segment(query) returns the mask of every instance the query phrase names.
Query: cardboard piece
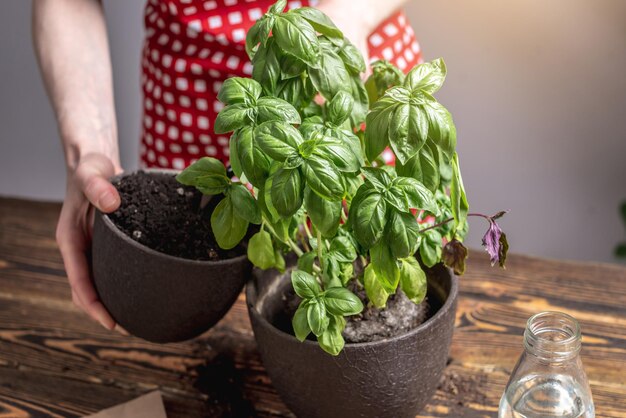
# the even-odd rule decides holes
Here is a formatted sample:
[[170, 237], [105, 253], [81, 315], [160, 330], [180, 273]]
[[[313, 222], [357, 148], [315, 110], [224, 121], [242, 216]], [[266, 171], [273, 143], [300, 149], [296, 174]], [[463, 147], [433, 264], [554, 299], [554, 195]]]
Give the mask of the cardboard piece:
[[147, 394], [120, 405], [115, 406], [86, 417], [84, 418], [167, 418], [160, 392], [158, 391], [154, 391]]

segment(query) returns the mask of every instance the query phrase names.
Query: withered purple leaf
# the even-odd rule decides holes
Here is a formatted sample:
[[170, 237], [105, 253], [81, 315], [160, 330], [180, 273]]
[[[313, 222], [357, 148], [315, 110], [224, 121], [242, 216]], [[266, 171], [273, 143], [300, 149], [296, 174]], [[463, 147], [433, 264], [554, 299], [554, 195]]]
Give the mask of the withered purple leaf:
[[446, 244], [443, 249], [442, 254], [442, 259], [445, 265], [453, 269], [455, 274], [459, 275], [463, 275], [465, 270], [465, 261], [468, 256], [468, 251], [466, 247], [459, 241], [455, 238]]
[[505, 235], [502, 230], [493, 218], [488, 218], [489, 222], [489, 227], [482, 240], [482, 244], [490, 256], [491, 265], [493, 266], [497, 263], [504, 268], [508, 249], [508, 243]]
[[500, 244], [499, 249], [499, 266], [506, 269], [505, 264], [507, 255], [509, 247], [508, 240], [507, 242], [506, 234], [502, 231], [499, 241]]

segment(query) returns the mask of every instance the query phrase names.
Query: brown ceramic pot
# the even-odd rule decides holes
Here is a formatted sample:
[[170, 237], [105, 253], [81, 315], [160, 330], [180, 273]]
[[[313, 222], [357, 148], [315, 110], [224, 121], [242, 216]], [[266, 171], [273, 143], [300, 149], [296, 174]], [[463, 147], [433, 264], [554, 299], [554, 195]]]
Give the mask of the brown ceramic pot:
[[235, 258], [217, 261], [199, 261], [180, 258], [155, 251], [133, 240], [113, 224], [107, 215], [97, 211], [94, 223], [92, 250], [93, 276], [96, 290], [102, 302], [115, 321], [130, 333], [149, 341], [162, 343], [186, 340], [194, 337], [209, 329], [222, 318], [236, 300], [251, 272], [251, 266], [245, 254]]
[[287, 406], [300, 418], [343, 418], [362, 417], [391, 418], [414, 417], [425, 406], [436, 390], [447, 361], [454, 326], [458, 289], [457, 278], [443, 264], [427, 270], [428, 282], [428, 298], [440, 301], [440, 309], [422, 325], [403, 335], [375, 342], [346, 344], [343, 351], [336, 357], [331, 356], [321, 350], [315, 341], [299, 342], [295, 337], [276, 328], [272, 323], [284, 306], [284, 296], [291, 285], [288, 274], [282, 275], [273, 270], [264, 272], [255, 270], [254, 279], [248, 283], [246, 293], [250, 318], [261, 356], [273, 384]]

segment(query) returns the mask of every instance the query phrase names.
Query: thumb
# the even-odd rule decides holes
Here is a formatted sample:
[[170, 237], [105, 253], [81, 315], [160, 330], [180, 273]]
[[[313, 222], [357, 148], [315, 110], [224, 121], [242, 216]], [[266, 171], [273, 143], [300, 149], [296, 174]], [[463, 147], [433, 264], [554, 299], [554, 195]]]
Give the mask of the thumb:
[[121, 203], [121, 199], [117, 190], [110, 182], [109, 178], [115, 174], [115, 169], [113, 163], [106, 157], [100, 154], [89, 154], [82, 158], [77, 168], [75, 174], [79, 187], [90, 203], [104, 213], [109, 213], [115, 211]]

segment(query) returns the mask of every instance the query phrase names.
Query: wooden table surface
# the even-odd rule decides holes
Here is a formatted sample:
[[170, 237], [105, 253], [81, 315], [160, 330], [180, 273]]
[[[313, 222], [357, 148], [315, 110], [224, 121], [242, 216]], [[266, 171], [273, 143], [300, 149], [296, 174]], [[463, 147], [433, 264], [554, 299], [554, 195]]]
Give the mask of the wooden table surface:
[[[40, 416], [67, 417], [82, 416], [129, 400], [158, 388], [163, 395], [168, 417], [217, 417], [236, 416], [281, 417], [292, 416], [272, 387], [259, 358], [242, 296], [223, 320], [209, 332], [189, 342], [159, 345], [104, 330], [81, 314], [72, 304], [61, 259], [53, 236], [60, 205], [11, 199], [0, 199], [0, 418]], [[553, 309], [569, 313], [580, 321], [584, 335], [582, 356], [591, 384], [598, 417], [626, 417], [626, 268], [618, 265], [547, 260], [517, 255], [510, 255], [507, 271], [489, 267], [485, 254], [474, 251], [471, 255], [466, 275], [462, 278], [455, 332], [446, 375], [454, 384], [443, 385], [423, 412], [423, 417], [492, 417], [497, 415], [497, 405], [509, 375], [522, 349], [522, 335], [527, 318], [536, 312]], [[456, 388], [471, 385], [473, 393], [461, 397]]]

